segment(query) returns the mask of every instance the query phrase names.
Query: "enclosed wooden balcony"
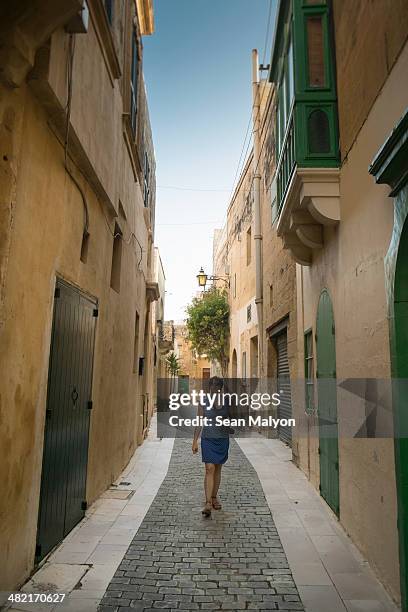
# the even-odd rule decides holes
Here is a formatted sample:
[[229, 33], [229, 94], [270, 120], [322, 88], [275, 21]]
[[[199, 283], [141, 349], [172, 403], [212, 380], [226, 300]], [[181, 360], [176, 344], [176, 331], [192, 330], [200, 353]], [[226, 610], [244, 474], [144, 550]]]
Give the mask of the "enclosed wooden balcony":
[[334, 62], [329, 24], [330, 18], [329, 5], [324, 1], [293, 0], [280, 3], [271, 63], [270, 78], [276, 89], [276, 144], [277, 166], [276, 174], [277, 196], [277, 231], [297, 262], [309, 266], [313, 259], [313, 251], [324, 247], [324, 227], [337, 224], [340, 220], [339, 181], [339, 157], [336, 92]]

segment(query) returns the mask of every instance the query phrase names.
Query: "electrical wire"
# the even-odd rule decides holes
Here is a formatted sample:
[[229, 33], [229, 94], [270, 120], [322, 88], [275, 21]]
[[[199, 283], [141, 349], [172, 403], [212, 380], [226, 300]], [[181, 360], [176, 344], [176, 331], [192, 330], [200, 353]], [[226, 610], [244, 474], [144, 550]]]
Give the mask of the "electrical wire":
[[69, 133], [72, 101], [73, 81], [73, 71], [75, 47], [75, 38], [74, 34], [70, 34], [69, 40], [67, 66], [67, 92], [66, 115], [66, 124], [64, 146], [64, 165], [67, 173], [77, 188], [81, 196], [84, 209], [84, 222], [83, 237], [89, 237], [89, 211], [85, 195], [83, 190], [71, 171], [68, 166], [68, 157]]
[[[75, 36], [71, 33], [69, 39], [67, 66], [67, 88], [66, 117], [66, 122], [64, 144], [64, 165], [67, 173], [77, 188], [81, 196], [84, 208], [84, 213], [85, 217], [83, 235], [89, 237], [89, 211], [85, 194], [81, 186], [71, 171], [68, 166], [69, 138], [71, 111], [72, 103], [73, 81], [73, 72], [75, 48]], [[108, 230], [113, 239], [119, 236], [122, 238], [122, 242], [129, 246], [135, 239], [140, 249], [140, 255], [137, 267], [140, 271], [140, 266], [143, 256], [144, 250], [142, 245], [135, 234], [131, 232], [127, 240], [124, 240], [122, 232], [116, 232], [111, 229], [109, 220], [108, 220], [102, 207], [101, 207], [104, 219]]]
[[[227, 189], [192, 188], [177, 186], [159, 185], [156, 187], [163, 189], [171, 189], [183, 191], [210, 192], [229, 192], [229, 201], [230, 201], [235, 190], [237, 178], [241, 173], [246, 161], [249, 149], [251, 145], [251, 138], [247, 139], [250, 132], [250, 127], [253, 120], [253, 114], [254, 104], [252, 103], [251, 111], [248, 122], [243, 143], [240, 154], [233, 182], [231, 190]], [[263, 48], [262, 63], [264, 66], [268, 42], [272, 11], [272, 0], [269, 0], [269, 5], [264, 44]], [[214, 223], [208, 222], [202, 222], [200, 223], [191, 223], [157, 224], [157, 226], [177, 226], [200, 225], [209, 225]], [[267, 89], [266, 86], [263, 90], [258, 110], [257, 111], [256, 119], [258, 118], [265, 93]], [[227, 215], [226, 211], [221, 224], [222, 228], [226, 221]], [[240, 162], [244, 162], [242, 166]], [[261, 148], [260, 155], [262, 150]]]
[[162, 223], [156, 224], [156, 227], [167, 226], [183, 226], [204, 225], [216, 225], [217, 223], [213, 221], [210, 221], [206, 222], [192, 222], [172, 223]]
[[[244, 150], [247, 138], [249, 133], [253, 114], [254, 104], [252, 103], [250, 116], [249, 118], [245, 136], [240, 156], [231, 191], [230, 196], [230, 201], [235, 189], [236, 178], [241, 174], [244, 164], [240, 166], [242, 160], [246, 160], [247, 154], [251, 141], [249, 138], [244, 157], [242, 154]], [[269, 7], [267, 21], [267, 26], [265, 36], [263, 52], [262, 59], [262, 65], [264, 65], [265, 61], [270, 28], [272, 11], [272, 1], [274, 0], [269, 0]], [[256, 118], [257, 119], [260, 111], [263, 98], [266, 88], [264, 88]]]
[[192, 188], [189, 187], [175, 186], [157, 185], [157, 188], [164, 189], [170, 189], [183, 191], [204, 192], [228, 192], [229, 190], [230, 189], [218, 188]]
[[[242, 171], [245, 166], [251, 144], [252, 144], [251, 138], [248, 139], [248, 143], [246, 143], [250, 129], [251, 123], [253, 120], [254, 103], [252, 101], [251, 110], [241, 151], [232, 187], [230, 193], [228, 206], [223, 218], [223, 221], [221, 227], [223, 228], [227, 220], [228, 209], [232, 201], [233, 194], [235, 193], [237, 186], [237, 177], [241, 176]], [[269, 5], [266, 30], [262, 58], [262, 65], [264, 65], [265, 61], [271, 22], [272, 8], [272, 0], [269, 0]], [[264, 96], [268, 88], [264, 87], [255, 120], [257, 119], [261, 109]], [[228, 238], [227, 240], [227, 252], [228, 250]], [[252, 187], [252, 181], [251, 183], [251, 189]]]

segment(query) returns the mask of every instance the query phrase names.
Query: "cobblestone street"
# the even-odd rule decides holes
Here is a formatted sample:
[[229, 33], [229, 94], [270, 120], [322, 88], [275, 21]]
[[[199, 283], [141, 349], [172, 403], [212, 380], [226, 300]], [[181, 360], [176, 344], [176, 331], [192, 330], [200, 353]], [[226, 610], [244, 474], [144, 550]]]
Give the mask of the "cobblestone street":
[[100, 607], [101, 612], [166, 608], [189, 610], [274, 610], [297, 611], [303, 609], [287, 560], [256, 472], [236, 443], [232, 441], [229, 460], [224, 467], [220, 495], [223, 506], [222, 511], [213, 511], [211, 519], [202, 518], [203, 489], [202, 485], [203, 469], [200, 459], [191, 455], [191, 441], [178, 438], [175, 442], [167, 476], [109, 585]]
[[276, 439], [268, 439], [258, 436], [231, 441], [230, 458], [225, 467], [220, 493], [223, 509], [212, 513], [212, 519], [204, 519], [201, 514], [203, 499], [203, 468], [200, 454], [192, 457], [190, 440], [157, 438], [155, 418], [147, 438], [116, 482], [90, 507], [84, 519], [53, 552], [21, 589], [22, 593], [65, 593], [65, 600], [60, 604], [15, 602], [9, 610], [25, 612], [101, 612], [166, 609], [185, 610], [303, 610], [307, 612], [398, 612], [366, 561], [352, 544], [339, 523], [304, 475], [291, 461], [291, 449]]

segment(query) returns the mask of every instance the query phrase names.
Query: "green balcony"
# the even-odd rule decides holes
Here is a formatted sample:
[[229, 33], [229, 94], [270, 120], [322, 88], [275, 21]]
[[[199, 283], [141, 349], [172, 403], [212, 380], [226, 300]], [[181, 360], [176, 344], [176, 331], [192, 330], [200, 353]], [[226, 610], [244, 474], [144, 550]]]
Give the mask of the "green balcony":
[[276, 87], [276, 152], [277, 166], [276, 173], [278, 214], [277, 231], [298, 262], [308, 266], [312, 263], [313, 250], [323, 248], [323, 226], [339, 223], [339, 151], [334, 49], [331, 38], [329, 4], [320, 0], [280, 0], [271, 64], [270, 79]]

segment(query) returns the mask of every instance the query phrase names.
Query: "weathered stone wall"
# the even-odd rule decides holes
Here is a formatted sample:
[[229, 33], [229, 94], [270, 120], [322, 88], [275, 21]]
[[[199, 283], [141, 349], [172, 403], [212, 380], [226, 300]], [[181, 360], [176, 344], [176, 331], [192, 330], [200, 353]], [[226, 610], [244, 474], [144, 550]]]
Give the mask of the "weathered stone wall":
[[[393, 224], [393, 202], [388, 196], [389, 189], [375, 183], [368, 171], [370, 163], [406, 109], [408, 102], [408, 90], [405, 84], [408, 71], [408, 45], [405, 46], [369, 111], [355, 88], [352, 93], [354, 104], [365, 113], [364, 122], [357, 134], [354, 130], [352, 146], [342, 164], [340, 177], [341, 219], [338, 227], [325, 229], [323, 249], [315, 255], [312, 266], [303, 268], [303, 319], [299, 316], [299, 337], [311, 326], [315, 332], [318, 301], [322, 289], [327, 288], [332, 299], [335, 319], [337, 378], [390, 378], [390, 352], [384, 259], [389, 247]], [[342, 426], [351, 418], [346, 405], [338, 411], [340, 437], [339, 445], [340, 519], [343, 525], [384, 584], [395, 598], [399, 598], [399, 566], [394, 451], [392, 439], [350, 439], [342, 436]], [[359, 73], [375, 80], [375, 72], [365, 63], [365, 59], [357, 53], [349, 63], [351, 73], [358, 65]], [[318, 444], [309, 458], [314, 467], [311, 476], [313, 483], [318, 484]], [[340, 67], [339, 108], [344, 110], [350, 92], [341, 87], [341, 65]], [[340, 138], [343, 148], [350, 137], [346, 125], [340, 121]], [[359, 21], [359, 29], [353, 29], [358, 39], [368, 36], [367, 25]], [[371, 7], [377, 3], [355, 3]], [[341, 53], [337, 49], [337, 61]], [[299, 353], [299, 368], [302, 360]]]
[[340, 142], [342, 160], [346, 157], [395, 63], [408, 36], [408, 12], [405, 0], [358, 1], [354, 0], [333, 0], [337, 76], [339, 120], [341, 137]]
[[[58, 275], [99, 300], [93, 375], [93, 407], [91, 418], [87, 488], [87, 500], [90, 504], [119, 474], [130, 458], [142, 435], [141, 394], [150, 385], [133, 370], [136, 310], [140, 315], [139, 356], [148, 348], [148, 366], [152, 363], [151, 332], [144, 346], [144, 325], [147, 310], [146, 283], [150, 276], [148, 260], [150, 222], [146, 213], [130, 150], [124, 139], [121, 82], [110, 74], [93, 18], [87, 35], [76, 35], [74, 62], [70, 141], [67, 158], [70, 170], [84, 195], [89, 215], [89, 246], [85, 264], [80, 259], [84, 222], [84, 203], [80, 191], [64, 168], [63, 128], [66, 99], [66, 68], [68, 36], [62, 28], [55, 32], [29, 79], [15, 89], [0, 85], [0, 176], [1, 218], [0, 276], [1, 288], [0, 315], [1, 352], [0, 383], [0, 443], [3, 459], [0, 465], [0, 547], [6, 560], [0, 573], [0, 590], [16, 588], [33, 568], [41, 475], [48, 369], [55, 279]], [[110, 287], [114, 216], [123, 233], [120, 292]]]
[[[243, 377], [243, 353], [246, 353], [246, 375], [249, 376], [252, 369], [250, 357], [250, 338], [257, 336], [258, 331], [255, 298], [255, 252], [254, 229], [253, 182], [252, 153], [243, 170], [234, 194], [228, 209], [227, 219], [226, 246], [228, 264], [230, 275], [230, 288], [229, 292], [230, 310], [230, 353], [229, 376], [233, 377], [232, 366], [232, 356], [235, 349], [237, 357], [237, 377]], [[250, 320], [248, 320], [248, 307], [250, 311]], [[248, 247], [250, 251], [250, 257], [248, 253]]]
[[[263, 257], [263, 305], [264, 333], [263, 357], [264, 375], [272, 380], [277, 378], [277, 355], [275, 346], [269, 335], [269, 331], [283, 319], [288, 318], [287, 332], [289, 365], [291, 378], [294, 382], [298, 375], [297, 352], [298, 348], [297, 337], [296, 296], [296, 264], [292, 259], [289, 252], [284, 248], [282, 239], [277, 236], [274, 215], [273, 202], [275, 195], [274, 179], [276, 165], [275, 154], [275, 127], [273, 118], [276, 112], [274, 91], [270, 89], [267, 94], [261, 124], [261, 160], [260, 165], [263, 170], [261, 184], [262, 243]], [[296, 461], [298, 456], [296, 429], [292, 431], [293, 439], [293, 454]], [[296, 417], [293, 403], [293, 412]]]

